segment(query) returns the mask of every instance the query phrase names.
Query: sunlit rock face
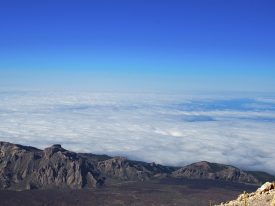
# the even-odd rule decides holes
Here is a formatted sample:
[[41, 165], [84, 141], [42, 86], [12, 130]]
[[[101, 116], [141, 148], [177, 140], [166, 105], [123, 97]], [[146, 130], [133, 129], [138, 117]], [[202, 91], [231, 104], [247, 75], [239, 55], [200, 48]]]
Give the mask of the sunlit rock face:
[[230, 201], [226, 203], [223, 203], [219, 206], [241, 206], [245, 205], [254, 206], [275, 206], [275, 182], [271, 183], [272, 182], [267, 182], [264, 184], [258, 189], [254, 192], [246, 194], [246, 193], [239, 195], [237, 199], [235, 200]]
[[35, 148], [12, 144], [4, 142], [1, 142], [0, 147], [1, 154], [0, 167], [0, 184], [2, 189], [15, 189], [19, 190], [41, 188], [69, 188], [73, 189], [88, 188], [93, 188], [103, 183], [95, 166], [84, 158], [78, 156], [76, 153], [70, 152], [62, 148], [61, 145], [54, 145], [43, 150], [40, 150]]

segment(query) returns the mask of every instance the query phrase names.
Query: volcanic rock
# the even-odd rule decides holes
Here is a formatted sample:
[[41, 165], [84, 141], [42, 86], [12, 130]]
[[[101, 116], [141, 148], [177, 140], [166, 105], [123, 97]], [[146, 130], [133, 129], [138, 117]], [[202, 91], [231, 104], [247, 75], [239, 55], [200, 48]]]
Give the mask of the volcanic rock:
[[259, 184], [260, 181], [255, 177], [254, 176], [235, 167], [227, 165], [212, 163], [207, 162], [205, 161], [201, 161], [203, 162], [198, 162], [184, 167], [172, 173], [171, 177], [180, 178], [201, 179], [219, 180], [226, 181], [240, 182], [247, 183]]

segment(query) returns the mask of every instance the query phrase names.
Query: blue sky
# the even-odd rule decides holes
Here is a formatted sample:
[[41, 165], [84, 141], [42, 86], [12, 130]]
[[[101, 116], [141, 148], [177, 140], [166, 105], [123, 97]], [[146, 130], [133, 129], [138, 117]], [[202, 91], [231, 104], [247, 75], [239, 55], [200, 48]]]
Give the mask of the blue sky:
[[196, 90], [275, 91], [275, 2], [271, 0], [234, 0], [230, 1], [220, 0], [150, 0], [114, 1], [110, 0], [92, 1], [81, 0], [77, 1], [27, 0], [2, 0], [0, 4], [0, 87], [4, 88], [49, 89], [71, 88], [80, 89], [128, 91], [149, 91], [153, 90], [168, 91]]
[[174, 165], [182, 165], [202, 160], [230, 164], [246, 169], [270, 171], [274, 175], [275, 158], [274, 154], [275, 112], [275, 0], [103, 0], [0, 0], [0, 136], [2, 140], [36, 146], [40, 148], [56, 143], [62, 143], [65, 147], [76, 151], [122, 155], [135, 159]]

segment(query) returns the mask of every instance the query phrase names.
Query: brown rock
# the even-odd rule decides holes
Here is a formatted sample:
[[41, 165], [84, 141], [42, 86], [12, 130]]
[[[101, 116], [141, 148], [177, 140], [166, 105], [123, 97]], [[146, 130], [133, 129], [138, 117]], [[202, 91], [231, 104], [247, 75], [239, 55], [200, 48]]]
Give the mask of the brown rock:
[[235, 167], [227, 165], [212, 163], [208, 163], [210, 162], [203, 161], [186, 166], [172, 173], [172, 176], [178, 178], [183, 178], [200, 179], [221, 180], [226, 181], [241, 182], [248, 183], [259, 184], [260, 181], [255, 177], [254, 176]]
[[1, 160], [0, 163], [0, 188], [5, 189], [14, 189], [19, 190], [39, 188], [73, 188], [71, 189], [90, 188], [95, 187], [98, 183], [102, 184], [103, 183], [99, 174], [95, 166], [90, 163], [86, 159], [79, 156], [76, 153], [70, 152], [62, 148], [61, 145], [54, 145], [44, 150], [43, 151], [35, 148], [1, 142], [0, 147]]
[[[57, 144], [42, 150], [36, 148], [13, 144], [5, 142], [0, 142], [0, 189], [21, 190], [53, 188], [69, 188], [74, 189], [89, 188], [93, 188], [103, 184], [116, 184], [125, 181], [143, 181], [155, 179], [170, 178], [205, 179], [237, 182], [252, 183], [256, 184], [261, 181], [258, 177], [241, 170], [232, 166], [225, 165], [206, 162], [200, 162], [189, 165], [182, 168], [165, 166], [154, 163], [148, 163], [137, 161], [133, 161], [129, 160], [124, 157], [111, 157], [104, 155], [97, 155], [71, 152], [61, 147], [61, 145]], [[272, 176], [261, 172], [261, 176], [273, 178]]]

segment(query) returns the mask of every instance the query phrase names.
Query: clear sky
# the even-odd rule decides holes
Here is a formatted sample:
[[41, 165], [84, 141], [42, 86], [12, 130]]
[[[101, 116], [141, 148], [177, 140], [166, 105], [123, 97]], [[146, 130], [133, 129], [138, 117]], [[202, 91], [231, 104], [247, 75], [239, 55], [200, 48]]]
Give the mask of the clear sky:
[[203, 90], [275, 91], [275, 0], [96, 0], [38, 0], [0, 0], [0, 88], [53, 89], [67, 88], [126, 91], [139, 90], [143, 91], [158, 90], [162, 91]]

